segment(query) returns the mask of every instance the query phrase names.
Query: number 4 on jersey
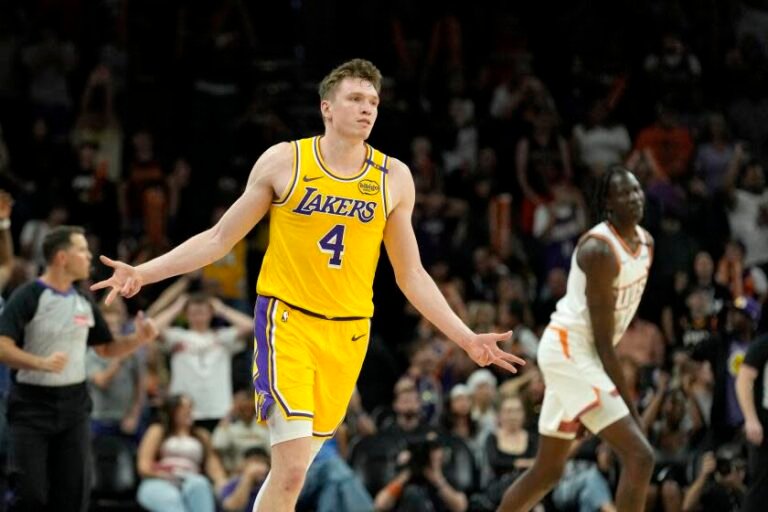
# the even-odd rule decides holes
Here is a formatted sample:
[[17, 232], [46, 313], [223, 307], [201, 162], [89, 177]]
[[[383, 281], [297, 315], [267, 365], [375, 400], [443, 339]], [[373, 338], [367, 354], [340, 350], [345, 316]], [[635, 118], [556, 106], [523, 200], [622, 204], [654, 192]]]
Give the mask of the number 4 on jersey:
[[318, 245], [321, 251], [331, 255], [328, 265], [333, 268], [341, 268], [342, 264], [342, 258], [344, 251], [343, 241], [345, 230], [345, 225], [341, 224], [337, 224], [324, 236], [319, 240]]

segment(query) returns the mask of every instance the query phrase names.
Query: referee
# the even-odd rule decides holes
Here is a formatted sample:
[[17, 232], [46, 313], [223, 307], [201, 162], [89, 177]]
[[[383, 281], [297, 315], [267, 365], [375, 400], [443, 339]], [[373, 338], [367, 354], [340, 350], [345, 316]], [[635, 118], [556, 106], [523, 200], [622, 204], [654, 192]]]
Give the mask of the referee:
[[15, 498], [10, 510], [27, 511], [49, 510], [81, 512], [87, 510], [90, 490], [90, 455], [89, 416], [91, 405], [86, 386], [85, 360], [87, 347], [92, 346], [101, 357], [112, 357], [130, 353], [157, 336], [157, 330], [153, 322], [138, 314], [135, 334], [115, 340], [95, 304], [74, 287], [75, 282], [89, 277], [92, 257], [82, 227], [60, 226], [50, 231], [42, 243], [46, 267], [41, 277], [16, 288], [0, 317], [0, 361], [15, 369], [8, 402], [8, 419], [10, 434], [10, 476]]
[[[765, 435], [768, 428], [768, 334], [763, 334], [751, 342], [738, 372], [736, 383], [736, 392], [745, 420], [744, 428], [749, 447], [749, 486], [742, 510], [744, 512], [756, 512], [765, 510], [768, 502], [768, 440]], [[753, 328], [758, 327], [760, 308], [757, 302], [752, 299], [740, 299], [752, 309]]]

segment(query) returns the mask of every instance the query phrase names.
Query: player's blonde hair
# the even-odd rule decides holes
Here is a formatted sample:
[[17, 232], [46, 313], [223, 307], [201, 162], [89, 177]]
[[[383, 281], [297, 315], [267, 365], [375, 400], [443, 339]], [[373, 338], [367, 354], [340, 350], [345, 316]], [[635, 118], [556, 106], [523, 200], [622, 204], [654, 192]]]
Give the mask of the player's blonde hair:
[[331, 71], [320, 83], [318, 89], [319, 95], [321, 100], [329, 99], [331, 95], [335, 92], [336, 87], [346, 78], [358, 78], [366, 80], [372, 84], [378, 93], [380, 92], [382, 76], [380, 70], [370, 61], [363, 59], [352, 59], [340, 65]]

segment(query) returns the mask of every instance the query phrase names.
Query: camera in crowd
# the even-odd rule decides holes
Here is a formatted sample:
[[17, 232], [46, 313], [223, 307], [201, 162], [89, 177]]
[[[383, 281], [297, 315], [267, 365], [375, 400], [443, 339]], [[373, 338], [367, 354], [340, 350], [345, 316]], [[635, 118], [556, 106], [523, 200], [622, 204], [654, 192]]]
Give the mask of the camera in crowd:
[[402, 464], [401, 469], [408, 469], [411, 474], [411, 481], [417, 481], [423, 479], [425, 470], [429, 469], [433, 462], [434, 453], [442, 447], [439, 434], [433, 430], [428, 430], [409, 437], [406, 450], [409, 455], [407, 461]]

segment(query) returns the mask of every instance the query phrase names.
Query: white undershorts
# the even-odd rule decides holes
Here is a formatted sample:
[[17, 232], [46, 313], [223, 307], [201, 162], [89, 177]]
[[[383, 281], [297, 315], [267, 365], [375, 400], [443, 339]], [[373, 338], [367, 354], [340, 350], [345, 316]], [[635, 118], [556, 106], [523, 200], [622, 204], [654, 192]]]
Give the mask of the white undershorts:
[[629, 409], [605, 371], [592, 342], [584, 339], [583, 335], [560, 327], [549, 325], [545, 331], [540, 341], [537, 358], [546, 386], [539, 422], [539, 432], [543, 435], [570, 440], [575, 439], [581, 424], [595, 434], [629, 414]]
[[278, 412], [276, 413], [274, 405], [272, 405], [267, 413], [267, 425], [269, 429], [271, 446], [284, 442], [305, 437], [313, 437], [313, 423], [311, 418], [303, 419], [293, 419], [289, 420], [285, 419], [283, 415]]

